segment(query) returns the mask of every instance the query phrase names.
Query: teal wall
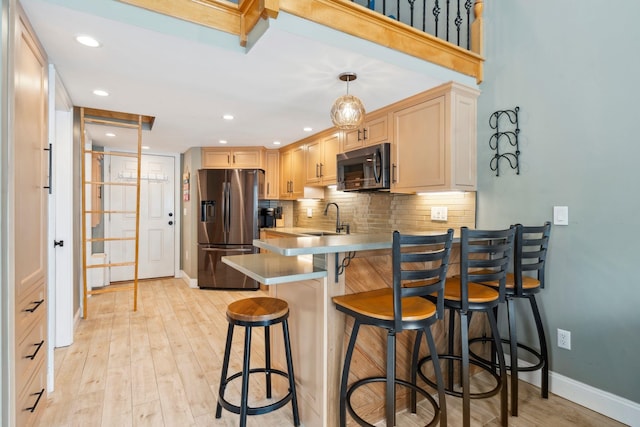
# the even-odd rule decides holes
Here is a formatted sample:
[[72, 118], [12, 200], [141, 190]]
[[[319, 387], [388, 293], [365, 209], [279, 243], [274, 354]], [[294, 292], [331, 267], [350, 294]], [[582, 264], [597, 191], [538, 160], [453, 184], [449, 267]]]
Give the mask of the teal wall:
[[[616, 8], [606, 7], [609, 3], [592, 0], [521, 0], [485, 1], [485, 80], [480, 86], [479, 112], [477, 224], [479, 228], [505, 227], [512, 223], [538, 224], [551, 219], [554, 204], [569, 206], [569, 226], [553, 226], [548, 264], [547, 285], [540, 298], [551, 350], [551, 371], [635, 402], [640, 402], [640, 373], [637, 362], [640, 352], [640, 277], [638, 273], [640, 197], [638, 187], [640, 183], [640, 142], [637, 135], [640, 122], [639, 95], [640, 57], [638, 53], [640, 2], [629, 0], [616, 2]], [[488, 143], [492, 131], [487, 124], [492, 111], [511, 108], [520, 106], [521, 172], [518, 176], [504, 164], [500, 178], [489, 169], [491, 154]], [[556, 344], [556, 328], [571, 330], [572, 350], [559, 349]]]

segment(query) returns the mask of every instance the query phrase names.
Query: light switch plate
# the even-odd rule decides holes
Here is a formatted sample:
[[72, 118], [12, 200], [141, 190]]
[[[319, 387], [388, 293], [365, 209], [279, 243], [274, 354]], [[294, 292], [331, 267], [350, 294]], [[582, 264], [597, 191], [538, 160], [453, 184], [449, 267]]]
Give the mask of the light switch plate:
[[431, 219], [435, 221], [447, 221], [448, 215], [448, 209], [445, 205], [445, 207], [439, 207], [435, 206], [431, 208]]
[[312, 218], [313, 209], [311, 208], [307, 208], [307, 216], [308, 218]]
[[554, 225], [568, 225], [568, 206], [554, 206]]

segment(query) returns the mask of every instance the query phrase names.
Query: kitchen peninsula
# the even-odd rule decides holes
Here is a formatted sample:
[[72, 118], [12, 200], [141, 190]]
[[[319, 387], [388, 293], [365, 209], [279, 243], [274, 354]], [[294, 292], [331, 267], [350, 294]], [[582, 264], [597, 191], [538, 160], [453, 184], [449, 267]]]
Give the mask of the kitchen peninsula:
[[[343, 345], [345, 337], [350, 333], [350, 327], [346, 327], [344, 315], [334, 308], [332, 297], [368, 288], [373, 289], [390, 285], [390, 250], [392, 246], [392, 234], [388, 233], [312, 236], [296, 236], [255, 240], [254, 245], [269, 253], [223, 257], [223, 262], [235, 268], [269, 287], [269, 295], [287, 300], [290, 310], [290, 327], [301, 420], [306, 427], [338, 425], [339, 395], [339, 385], [343, 359]], [[380, 402], [367, 402], [380, 411]], [[378, 363], [365, 366], [374, 372]], [[367, 264], [361, 267], [354, 267], [356, 261]], [[283, 360], [282, 354], [274, 355], [275, 360]], [[345, 275], [350, 273], [348, 286]], [[272, 351], [281, 347], [272, 345]], [[404, 361], [406, 357], [400, 357], [398, 361]], [[405, 369], [399, 368], [400, 375]], [[383, 339], [378, 345], [384, 345]]]

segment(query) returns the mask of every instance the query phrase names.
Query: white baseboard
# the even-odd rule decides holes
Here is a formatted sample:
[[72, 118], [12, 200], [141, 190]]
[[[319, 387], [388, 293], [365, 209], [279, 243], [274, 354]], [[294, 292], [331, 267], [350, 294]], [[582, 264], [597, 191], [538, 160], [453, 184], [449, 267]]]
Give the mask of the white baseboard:
[[[568, 400], [602, 414], [615, 420], [633, 427], [640, 427], [640, 404], [588, 385], [554, 372], [550, 371], [549, 380], [549, 391]], [[519, 372], [519, 379], [534, 385], [540, 388], [541, 382], [541, 370], [529, 372]], [[530, 366], [531, 364], [520, 359], [519, 366]], [[508, 361], [509, 354], [504, 354]]]
[[180, 278], [182, 278], [189, 287], [192, 288], [197, 289], [198, 287], [197, 279], [193, 279], [188, 276], [183, 270], [180, 270]]

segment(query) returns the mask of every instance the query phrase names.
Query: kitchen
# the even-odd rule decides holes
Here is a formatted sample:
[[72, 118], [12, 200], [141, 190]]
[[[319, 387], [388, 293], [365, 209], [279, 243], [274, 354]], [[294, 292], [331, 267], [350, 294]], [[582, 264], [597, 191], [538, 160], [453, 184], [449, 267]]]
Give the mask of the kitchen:
[[[530, 156], [520, 177], [508, 176], [497, 178], [489, 172], [487, 164], [491, 154], [485, 144], [489, 136], [484, 122], [496, 108], [517, 103], [524, 107], [522, 99], [530, 103], [529, 112], [534, 105], [537, 112], [544, 111], [556, 117], [564, 117], [567, 113], [573, 129], [580, 133], [580, 141], [590, 141], [590, 133], [599, 134], [604, 128], [603, 122], [611, 123], [614, 118], [608, 115], [584, 118], [581, 114], [588, 113], [582, 108], [572, 108], [570, 113], [547, 100], [555, 94], [538, 95], [539, 87], [522, 88], [522, 67], [513, 63], [510, 58], [517, 57], [529, 68], [525, 73], [529, 81], [538, 81], [538, 74], [546, 69], [557, 69], [558, 63], [543, 60], [541, 65], [522, 57], [522, 52], [505, 40], [500, 42], [493, 40], [495, 50], [504, 49], [504, 57], [496, 64], [489, 64], [492, 71], [498, 72], [501, 66], [506, 70], [499, 73], [504, 83], [487, 73], [479, 106], [478, 169], [477, 224], [489, 227], [501, 226], [512, 221], [533, 221], [549, 217], [550, 207], [557, 203], [564, 203], [569, 197], [558, 182], [564, 182], [567, 175], [577, 188], [589, 187], [607, 202], [601, 206], [622, 204], [619, 210], [623, 223], [631, 222], [631, 213], [637, 211], [633, 201], [613, 185], [603, 188], [604, 182], [588, 173], [567, 171], [560, 159], [569, 159], [577, 153], [604, 167], [615, 176], [635, 169], [621, 158], [622, 167], [601, 152], [585, 153], [583, 144], [558, 136], [566, 134], [557, 125], [553, 126], [554, 133], [547, 130], [551, 118], [544, 124], [530, 117], [523, 124], [523, 136], [534, 138], [522, 152]], [[552, 283], [563, 283], [550, 288], [544, 302], [551, 325], [561, 327], [563, 322], [569, 322], [575, 338], [593, 344], [591, 351], [570, 352], [556, 351], [555, 362], [557, 369], [570, 377], [594, 386], [593, 394], [598, 395], [598, 388], [637, 401], [633, 388], [633, 381], [613, 367], [612, 378], [606, 378], [610, 368], [593, 370], [593, 365], [607, 359], [606, 348], [627, 348], [629, 344], [623, 334], [598, 332], [597, 336], [605, 340], [605, 344], [596, 344], [587, 337], [593, 334], [591, 326], [587, 332], [579, 326], [581, 315], [575, 312], [575, 322], [565, 319], [566, 307], [560, 307], [558, 301], [567, 300], [562, 288], [580, 290], [568, 279], [572, 272], [584, 269], [586, 264], [570, 258], [564, 267], [563, 254], [571, 253], [570, 237], [589, 232], [585, 227], [596, 227], [600, 222], [600, 206], [594, 208], [591, 195], [587, 200], [578, 195], [570, 197], [572, 211], [581, 221], [556, 233], [554, 255], [560, 257], [551, 270]], [[526, 26], [531, 23], [521, 16], [534, 16], [544, 19], [538, 12], [528, 9], [521, 15], [513, 11], [498, 10], [497, 6], [486, 6], [496, 25], [511, 34], [519, 34], [518, 25]], [[305, 202], [282, 201], [286, 217], [295, 217], [303, 223], [307, 220]], [[625, 272], [628, 254], [616, 253], [608, 264], [622, 270], [607, 272], [614, 277], [633, 276], [631, 271]], [[625, 330], [634, 323], [634, 319], [622, 314], [615, 320], [602, 320], [614, 331]], [[602, 46], [602, 42], [594, 38], [577, 24], [576, 46], [589, 39], [591, 45]], [[577, 98], [587, 90], [587, 76], [577, 77], [577, 88], [569, 84], [570, 92]], [[593, 283], [606, 281], [603, 271], [591, 271], [593, 278], [585, 274], [580, 282]], [[579, 239], [574, 245], [585, 247], [599, 246], [607, 238], [600, 236], [602, 240]], [[324, 219], [322, 202], [312, 202], [312, 219]], [[620, 313], [632, 313], [632, 299], [617, 302]], [[349, 217], [346, 202], [332, 197], [327, 200], [345, 204], [343, 217], [347, 221], [357, 221], [356, 215]], [[608, 76], [619, 76], [619, 71], [611, 66], [599, 65]], [[562, 93], [568, 86], [551, 82], [550, 92]], [[554, 59], [569, 69], [574, 69], [569, 61], [561, 59], [563, 55], [553, 50], [558, 54]], [[545, 51], [553, 44], [548, 42], [545, 47], [537, 46], [540, 52]], [[632, 361], [624, 359], [620, 365], [633, 366]], [[588, 312], [596, 312], [595, 306], [589, 302]], [[333, 222], [330, 216], [326, 224], [333, 229]], [[406, 197], [423, 197], [393, 195], [401, 201]], [[513, 21], [501, 19], [503, 12]], [[571, 10], [563, 10], [565, 16], [571, 16]], [[636, 147], [625, 146], [633, 154]], [[291, 204], [291, 213], [287, 215], [287, 204]], [[371, 203], [382, 203], [374, 196]], [[558, 152], [558, 156], [549, 158], [549, 154]], [[635, 295], [631, 289], [624, 295]], [[623, 134], [617, 140], [627, 140]], [[627, 177], [624, 182], [634, 181]], [[522, 94], [517, 100], [515, 94]]]

